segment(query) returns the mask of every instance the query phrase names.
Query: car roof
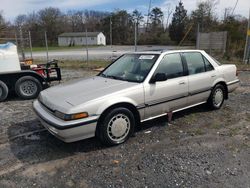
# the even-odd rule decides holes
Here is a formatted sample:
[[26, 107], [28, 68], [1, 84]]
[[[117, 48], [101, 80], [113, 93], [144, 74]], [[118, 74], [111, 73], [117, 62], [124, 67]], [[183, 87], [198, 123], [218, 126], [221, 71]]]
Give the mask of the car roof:
[[131, 52], [127, 53], [130, 54], [159, 54], [157, 55], [163, 54], [174, 53], [189, 52], [204, 52], [204, 50], [190, 49], [186, 49], [174, 50], [160, 49], [158, 50], [143, 51]]

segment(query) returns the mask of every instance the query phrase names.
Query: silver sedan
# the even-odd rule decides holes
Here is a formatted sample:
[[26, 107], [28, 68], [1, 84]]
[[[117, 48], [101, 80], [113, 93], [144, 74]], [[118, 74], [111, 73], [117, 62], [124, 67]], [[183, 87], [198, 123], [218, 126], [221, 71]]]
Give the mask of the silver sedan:
[[33, 104], [34, 109], [39, 119], [49, 132], [65, 142], [71, 142], [96, 136], [104, 143], [110, 145], [116, 145], [125, 142], [134, 131], [135, 126], [139, 126], [141, 121], [142, 122], [179, 111], [184, 109], [205, 103], [212, 109], [219, 109], [228, 97], [228, 93], [233, 91], [237, 86], [239, 82], [235, 65], [222, 65], [217, 61], [205, 52], [200, 50], [178, 50], [174, 51], [142, 52], [124, 54], [118, 59], [96, 76], [86, 79], [82, 79], [50, 88], [41, 92], [39, 98]]

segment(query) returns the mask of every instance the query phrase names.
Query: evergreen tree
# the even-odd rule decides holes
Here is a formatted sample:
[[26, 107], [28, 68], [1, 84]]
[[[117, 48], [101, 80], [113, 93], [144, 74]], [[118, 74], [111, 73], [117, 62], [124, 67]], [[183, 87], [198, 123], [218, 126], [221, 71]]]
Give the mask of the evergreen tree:
[[144, 17], [141, 12], [139, 12], [136, 8], [132, 13], [132, 15], [133, 21], [137, 23], [137, 25], [141, 23], [142, 21], [143, 23], [143, 19]]
[[161, 9], [157, 7], [156, 7], [154, 8], [153, 8], [150, 14], [151, 27], [151, 31], [155, 32], [160, 30], [159, 29], [159, 28], [163, 28], [163, 13]]
[[185, 34], [185, 30], [187, 11], [184, 7], [182, 2], [180, 1], [178, 5], [175, 10], [174, 14], [173, 15], [172, 21], [169, 27], [169, 35], [171, 39], [171, 40], [176, 41], [179, 43], [181, 41]]

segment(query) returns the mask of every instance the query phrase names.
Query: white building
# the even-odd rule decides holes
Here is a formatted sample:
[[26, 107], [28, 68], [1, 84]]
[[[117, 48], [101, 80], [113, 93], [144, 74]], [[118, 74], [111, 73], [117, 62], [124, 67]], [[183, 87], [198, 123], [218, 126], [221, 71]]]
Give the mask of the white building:
[[101, 32], [87, 32], [87, 41], [86, 40], [86, 33], [84, 32], [73, 32], [71, 33], [63, 33], [58, 36], [58, 45], [61, 46], [78, 46], [85, 45], [86, 43], [86, 41], [88, 45], [106, 45], [106, 39], [105, 35]]

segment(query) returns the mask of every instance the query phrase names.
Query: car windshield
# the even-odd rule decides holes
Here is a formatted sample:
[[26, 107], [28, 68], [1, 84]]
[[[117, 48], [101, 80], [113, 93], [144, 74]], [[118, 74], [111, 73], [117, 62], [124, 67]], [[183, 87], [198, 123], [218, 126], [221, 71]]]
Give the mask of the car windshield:
[[159, 56], [158, 54], [125, 54], [118, 59], [102, 72], [98, 75], [100, 76], [115, 79], [133, 82], [143, 82], [146, 77]]

